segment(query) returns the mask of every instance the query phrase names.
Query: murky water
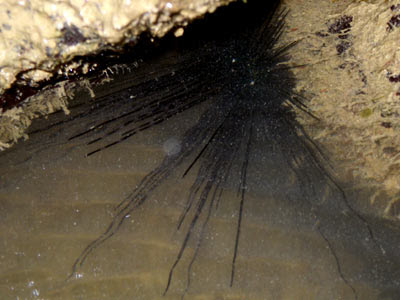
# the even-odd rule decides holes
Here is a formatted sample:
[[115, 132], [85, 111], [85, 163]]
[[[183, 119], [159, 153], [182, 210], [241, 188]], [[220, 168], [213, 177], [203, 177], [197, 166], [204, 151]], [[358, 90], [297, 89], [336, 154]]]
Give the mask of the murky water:
[[[368, 212], [364, 198], [368, 191], [353, 190], [351, 184], [330, 176], [327, 162], [314, 157], [317, 153], [307, 140], [294, 133], [295, 126], [279, 119], [264, 120], [243, 118], [250, 126], [243, 126], [226, 112], [231, 102], [219, 104], [215, 98], [179, 113], [180, 101], [198, 101], [215, 91], [212, 82], [225, 79], [244, 71], [236, 66], [236, 59], [228, 59], [229, 76], [210, 73], [208, 68], [189, 70], [214, 57], [213, 47], [185, 62], [187, 57], [176, 55], [127, 73], [116, 74], [112, 83], [95, 86], [96, 101], [90, 100], [87, 91], [77, 91], [70, 117], [57, 113], [32, 125], [30, 139], [0, 154], [0, 299], [7, 299], [258, 299], [400, 299], [400, 226]], [[236, 108], [256, 114], [258, 108], [265, 106], [279, 112], [268, 116], [288, 116], [280, 110], [282, 103], [247, 103], [239, 99]], [[209, 127], [226, 126], [216, 141], [199, 142], [186, 133], [202, 134]], [[154, 114], [161, 107], [162, 112], [177, 109], [159, 124], [147, 123], [146, 113]], [[137, 123], [141, 125], [134, 130], [134, 135], [115, 145], [115, 129], [129, 130]], [[258, 100], [253, 81], [245, 81], [243, 90], [253, 93], [249, 98]], [[110, 123], [104, 122], [133, 111], [140, 111], [133, 120], [119, 118]], [[278, 101], [275, 90], [263, 87], [262, 93], [271, 93], [269, 100]], [[209, 175], [225, 167], [230, 176]], [[290, 92], [291, 78], [279, 72]], [[236, 136], [243, 138], [235, 150]], [[230, 157], [230, 147], [240, 154]], [[211, 187], [204, 198], [203, 193], [208, 183]], [[197, 151], [186, 151], [192, 145], [196, 145]], [[221, 197], [211, 195], [222, 191]], [[219, 118], [230, 122], [215, 122]]]
[[[219, 207], [212, 215], [206, 228], [196, 259], [191, 267], [190, 286], [187, 287], [188, 267], [197, 246], [196, 238], [190, 241], [186, 252], [176, 270], [169, 291], [163, 296], [170, 270], [184, 238], [184, 230], [177, 230], [177, 222], [186, 202], [190, 186], [196, 177], [192, 174], [181, 180], [182, 169], [174, 171], [171, 177], [152, 193], [146, 203], [132, 212], [117, 233], [91, 253], [74, 278], [67, 280], [74, 262], [88, 244], [102, 234], [111, 220], [117, 204], [135, 188], [143, 177], [161, 162], [163, 157], [179, 144], [183, 132], [197, 120], [205, 105], [185, 112], [126, 141], [89, 157], [84, 156], [89, 151], [84, 140], [67, 142], [66, 138], [75, 133], [78, 128], [104, 115], [89, 115], [81, 120], [52, 127], [0, 155], [1, 175], [0, 203], [1, 207], [1, 267], [0, 294], [2, 299], [180, 299], [184, 294], [186, 299], [356, 299], [396, 299], [399, 294], [398, 279], [400, 262], [398, 250], [400, 244], [398, 230], [378, 220], [368, 220], [376, 240], [371, 242], [366, 225], [346, 209], [338, 193], [327, 192], [326, 182], [311, 175], [311, 182], [318, 191], [310, 202], [302, 197], [308, 189], [295, 184], [288, 170], [284, 170], [284, 157], [274, 152], [268, 153], [262, 152], [262, 145], [255, 145], [252, 160], [258, 162], [249, 166], [249, 180], [233, 286], [229, 286], [239, 204], [236, 188], [228, 183]], [[60, 113], [36, 124], [40, 129], [63, 117]]]

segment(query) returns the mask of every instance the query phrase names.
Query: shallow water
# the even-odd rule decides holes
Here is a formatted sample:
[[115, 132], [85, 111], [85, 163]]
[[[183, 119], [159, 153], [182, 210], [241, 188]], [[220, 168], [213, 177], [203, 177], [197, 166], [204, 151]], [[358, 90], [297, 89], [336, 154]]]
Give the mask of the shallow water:
[[[312, 158], [317, 151], [291, 131], [299, 128], [272, 117], [290, 115], [282, 112], [279, 92], [290, 92], [294, 85], [291, 76], [282, 72], [275, 73], [285, 84], [284, 90], [274, 81], [266, 81], [266, 86], [261, 86], [262, 98], [253, 87], [250, 64], [236, 70], [236, 56], [213, 69], [208, 65], [210, 56], [218, 64], [221, 39], [203, 49], [195, 34], [195, 45], [184, 56], [172, 49], [170, 56], [143, 63], [144, 68], [115, 70], [114, 81], [101, 85], [93, 84], [96, 101], [90, 100], [87, 91], [77, 91], [69, 116], [57, 113], [34, 123], [31, 129], [30, 139], [0, 154], [0, 299], [273, 299], [400, 299], [400, 226], [370, 212], [365, 201], [368, 191], [354, 190], [351, 183], [331, 177], [327, 161]], [[190, 209], [181, 227], [177, 228], [199, 170], [209, 162], [212, 170], [223, 165], [215, 162], [215, 157], [221, 160], [235, 158], [226, 181], [206, 173], [206, 180], [216, 178], [224, 193], [213, 207], [212, 189], [193, 229], [190, 223], [198, 216]], [[111, 144], [120, 132], [107, 136], [107, 132], [119, 127], [128, 130], [132, 125], [127, 118], [119, 118], [110, 123], [101, 123], [137, 109], [145, 113], [176, 108], [193, 100], [209, 99], [209, 92], [216, 97], [167, 119], [113, 146], [94, 153], [100, 147]], [[118, 206], [125, 198], [128, 204], [136, 187], [142, 187], [143, 178], [163, 163], [165, 156], [174, 160], [183, 148], [189, 153], [179, 164], [168, 164], [170, 175], [145, 190], [145, 201], [127, 214], [119, 214]], [[220, 139], [201, 144], [186, 137], [185, 133], [196, 124], [213, 128], [227, 124]], [[236, 126], [241, 137], [237, 156], [207, 154], [202, 163], [191, 164], [199, 153], [187, 151], [189, 144], [224, 152], [236, 135]], [[111, 237], [90, 251], [82, 265], [74, 266], [88, 245], [103, 235], [112, 221], [120, 221], [117, 216], [123, 216], [121, 227], [116, 226]], [[278, 112], [256, 125], [253, 118], [259, 108]], [[231, 102], [244, 113], [252, 112], [251, 118], [237, 114], [238, 119], [217, 110], [232, 109]], [[241, 89], [236, 86], [243, 77], [229, 78], [236, 72], [247, 75]], [[146, 125], [147, 118], [134, 113], [134, 121]], [[190, 237], [181, 259], [176, 260], [189, 233]], [[227, 68], [229, 74], [211, 74], [209, 68], [218, 73], [221, 66]], [[239, 101], [224, 101], [239, 90]], [[238, 227], [242, 198], [243, 214], [238, 238]], [[171, 269], [178, 260], [170, 285], [168, 281]], [[248, 49], [239, 48], [243, 57], [246, 63]], [[243, 176], [243, 164], [248, 158], [247, 175]], [[240, 132], [254, 127], [254, 139], [251, 134]], [[223, 123], [213, 122], [214, 116], [228, 121]], [[201, 117], [210, 105], [212, 114]], [[249, 91], [253, 93], [249, 99], [240, 96]], [[251, 126], [243, 127], [237, 119]], [[347, 170], [335, 170], [344, 175]], [[237, 45], [235, 38], [229, 46]], [[78, 135], [91, 128], [90, 133]], [[223, 96], [217, 93], [225, 88]]]
[[[397, 299], [400, 294], [399, 281], [399, 229], [379, 219], [369, 219], [367, 225], [349, 210], [337, 192], [331, 192], [325, 181], [315, 176], [311, 170], [309, 183], [313, 185], [314, 197], [304, 197], [310, 188], [299, 185], [284, 165], [284, 157], [273, 151], [266, 153], [261, 145], [255, 145], [249, 168], [248, 185], [233, 286], [229, 287], [239, 205], [236, 187], [228, 182], [218, 209], [214, 211], [210, 219], [191, 270], [190, 284], [187, 288], [188, 268], [201, 233], [197, 230], [174, 274], [169, 291], [163, 296], [170, 269], [181, 246], [185, 231], [176, 229], [177, 223], [186, 202], [190, 186], [195, 178], [195, 171], [181, 179], [184, 169], [172, 171], [172, 176], [151, 194], [145, 204], [132, 212], [117, 233], [92, 252], [74, 277], [68, 280], [74, 262], [88, 244], [104, 232], [112, 218], [116, 205], [130, 193], [145, 175], [160, 163], [173, 144], [178, 144], [184, 131], [195, 122], [207, 104], [203, 104], [137, 135], [131, 139], [89, 157], [85, 156], [90, 146], [85, 145], [86, 139], [68, 142], [67, 138], [96, 120], [104, 120], [104, 114], [89, 115], [79, 120], [59, 125], [33, 135], [30, 139], [1, 154], [0, 201], [1, 208], [0, 299], [181, 299], [183, 295], [188, 299]], [[64, 117], [61, 113], [35, 123], [34, 128], [42, 128]], [[374, 241], [368, 233], [368, 226], [374, 231]]]

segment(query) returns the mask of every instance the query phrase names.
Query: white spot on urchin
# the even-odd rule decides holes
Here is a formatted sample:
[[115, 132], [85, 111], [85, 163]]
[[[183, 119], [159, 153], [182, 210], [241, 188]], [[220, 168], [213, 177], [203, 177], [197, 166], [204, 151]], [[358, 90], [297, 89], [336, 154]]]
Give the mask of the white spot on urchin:
[[171, 156], [176, 154], [180, 152], [181, 150], [181, 141], [174, 137], [172, 137], [170, 138], [164, 142], [163, 147], [163, 149], [166, 154], [166, 155]]

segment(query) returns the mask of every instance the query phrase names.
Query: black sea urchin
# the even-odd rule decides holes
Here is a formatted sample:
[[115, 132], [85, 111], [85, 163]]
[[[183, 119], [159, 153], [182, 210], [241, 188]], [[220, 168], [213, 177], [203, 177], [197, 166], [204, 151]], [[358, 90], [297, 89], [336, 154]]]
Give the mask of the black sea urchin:
[[[188, 267], [186, 292], [190, 284], [192, 266], [197, 256], [210, 217], [222, 201], [237, 201], [237, 226], [233, 246], [230, 285], [234, 285], [236, 260], [240, 245], [241, 226], [246, 203], [249, 168], [260, 163], [256, 153], [272, 153], [271, 160], [279, 156], [282, 172], [287, 173], [287, 181], [297, 181], [299, 197], [306, 202], [314, 202], [328, 192], [335, 194], [341, 199], [337, 205], [342, 210], [347, 210], [362, 223], [367, 224], [347, 203], [342, 191], [336, 184], [324, 166], [325, 162], [322, 153], [294, 118], [294, 107], [315, 118], [305, 105], [302, 96], [294, 91], [294, 79], [290, 69], [297, 67], [288, 65], [287, 50], [296, 44], [279, 45], [279, 39], [283, 31], [286, 11], [279, 8], [280, 1], [271, 1], [252, 1], [234, 4], [229, 7], [229, 15], [221, 23], [219, 14], [223, 14], [225, 9], [221, 9], [199, 29], [194, 25], [179, 42], [179, 48], [171, 59], [176, 61], [165, 68], [161, 64], [154, 76], [145, 75], [138, 81], [141, 85], [122, 89], [107, 96], [103, 106], [101, 101], [97, 102], [95, 110], [106, 107], [110, 108], [110, 99], [115, 98], [119, 106], [112, 118], [93, 125], [87, 130], [73, 135], [71, 141], [90, 136], [88, 156], [92, 155], [124, 141], [139, 132], [162, 122], [202, 102], [207, 102], [207, 108], [195, 125], [186, 131], [177, 149], [166, 156], [160, 165], [144, 177], [140, 184], [118, 206], [111, 223], [102, 235], [87, 246], [74, 264], [71, 276], [75, 275], [90, 253], [116, 233], [128, 215], [146, 201], [151, 193], [167, 179], [173, 170], [183, 167], [182, 178], [190, 172], [197, 172], [181, 215], [177, 223], [177, 229], [185, 231], [184, 239], [166, 281], [165, 295], [170, 287], [176, 267], [180, 262], [188, 243], [193, 238], [193, 231], [198, 230], [196, 246]], [[237, 197], [227, 199], [222, 196], [228, 184], [237, 188]], [[341, 273], [342, 278], [355, 293], [354, 289]], [[367, 235], [372, 236], [372, 232], [366, 224]], [[265, 186], [274, 185], [266, 180]], [[317, 226], [324, 238], [323, 229]], [[316, 204], [313, 213], [319, 209]]]

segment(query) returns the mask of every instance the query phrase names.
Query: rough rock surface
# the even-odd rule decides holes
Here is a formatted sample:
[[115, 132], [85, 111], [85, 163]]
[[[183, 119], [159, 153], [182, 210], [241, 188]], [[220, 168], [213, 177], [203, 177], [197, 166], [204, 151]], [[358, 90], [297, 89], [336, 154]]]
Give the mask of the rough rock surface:
[[0, 64], [0, 94], [14, 82], [19, 74], [23, 71], [23, 77], [36, 82], [50, 77], [58, 65], [69, 61], [72, 57], [100, 51], [105, 48], [114, 47], [136, 39], [144, 31], [150, 32], [154, 36], [161, 37], [173, 27], [184, 26], [192, 19], [208, 12], [214, 11], [216, 7], [230, 2], [233, 0], [69, 0], [65, 1], [49, 0], [1, 0], [0, 5]]
[[399, 218], [400, 190], [400, 54], [399, 42], [400, 38], [400, 1], [317, 1], [286, 1], [291, 8], [288, 20], [290, 28], [286, 39], [300, 39], [299, 43], [292, 51], [293, 64], [307, 65], [294, 70], [299, 80], [298, 90], [306, 92], [310, 100], [309, 105], [322, 121], [301, 120], [311, 134], [333, 157], [332, 161], [342, 166], [348, 172], [341, 175], [341, 181], [360, 182], [360, 187], [375, 190], [373, 197], [369, 199], [371, 207], [374, 211], [379, 211], [389, 217]]
[[[134, 44], [141, 33], [145, 32], [154, 37], [161, 37], [173, 28], [176, 30], [176, 35], [182, 34], [184, 26], [191, 20], [213, 11], [219, 6], [228, 4], [234, 0], [68, 0], [64, 1], [52, 0], [0, 0], [0, 77], [0, 95], [14, 83], [19, 80], [33, 86], [38, 82], [48, 79], [57, 71], [72, 74], [79, 72], [84, 72], [88, 69], [71, 59], [75, 57], [98, 53], [106, 49], [117, 49], [127, 43]], [[21, 107], [15, 108], [2, 112], [0, 107], [0, 150], [9, 147], [22, 137], [26, 137], [24, 132], [31, 125], [31, 120], [37, 117], [46, 115], [61, 109], [68, 113], [67, 105], [68, 97], [64, 84], [60, 84], [58, 88], [27, 98]]]

